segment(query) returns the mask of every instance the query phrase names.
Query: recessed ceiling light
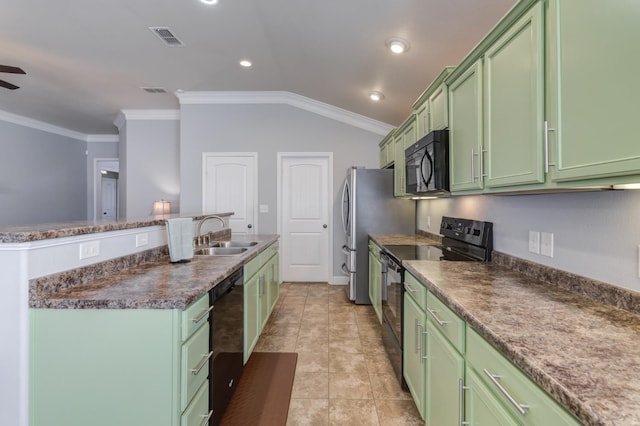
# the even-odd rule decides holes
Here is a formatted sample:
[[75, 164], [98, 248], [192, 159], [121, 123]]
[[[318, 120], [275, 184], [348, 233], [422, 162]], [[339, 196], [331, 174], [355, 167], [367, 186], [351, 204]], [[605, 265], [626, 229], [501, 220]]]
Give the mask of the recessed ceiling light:
[[247, 60], [242, 60], [238, 63], [243, 67], [247, 67], [247, 68], [252, 66], [252, 65], [251, 61]]
[[378, 91], [372, 91], [368, 93], [370, 100], [376, 102], [381, 100], [384, 99], [384, 94]]
[[199, 0], [203, 3], [209, 5], [214, 5], [218, 3], [218, 0]]
[[390, 37], [385, 42], [386, 46], [395, 54], [400, 54], [405, 52], [409, 50], [409, 44], [406, 40], [396, 37]]

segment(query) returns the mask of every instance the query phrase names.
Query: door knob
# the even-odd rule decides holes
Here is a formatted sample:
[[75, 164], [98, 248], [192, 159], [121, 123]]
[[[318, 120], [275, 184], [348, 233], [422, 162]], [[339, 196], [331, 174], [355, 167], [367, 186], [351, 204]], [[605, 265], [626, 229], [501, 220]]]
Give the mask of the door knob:
[[327, 224], [323, 224], [323, 228], [327, 229], [325, 228], [327, 228]]
[[250, 230], [252, 228], [252, 224], [248, 224], [247, 226]]

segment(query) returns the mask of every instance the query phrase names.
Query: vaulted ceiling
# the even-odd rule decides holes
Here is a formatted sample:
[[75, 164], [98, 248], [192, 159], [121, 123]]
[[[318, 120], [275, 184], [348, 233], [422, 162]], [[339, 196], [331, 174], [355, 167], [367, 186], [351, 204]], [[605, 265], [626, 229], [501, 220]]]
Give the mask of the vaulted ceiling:
[[[0, 64], [20, 66], [27, 74], [0, 74], [0, 78], [19, 86], [17, 90], [0, 89], [0, 110], [24, 116], [86, 134], [115, 134], [113, 122], [120, 109], [177, 109], [176, 91], [285, 91], [304, 96], [393, 125], [399, 125], [410, 112], [412, 103], [444, 66], [457, 64], [514, 4], [515, 0], [283, 0], [219, 0], [217, 5], [207, 5], [198, 0], [3, 0], [0, 12]], [[148, 27], [167, 27], [184, 43], [184, 47], [166, 47]], [[393, 55], [384, 44], [389, 37], [405, 38], [411, 45], [407, 53]], [[374, 104], [366, 95], [372, 90], [384, 92], [384, 99]], [[140, 87], [162, 87], [167, 93], [147, 93]], [[241, 59], [251, 59], [253, 66], [245, 69], [238, 64]]]

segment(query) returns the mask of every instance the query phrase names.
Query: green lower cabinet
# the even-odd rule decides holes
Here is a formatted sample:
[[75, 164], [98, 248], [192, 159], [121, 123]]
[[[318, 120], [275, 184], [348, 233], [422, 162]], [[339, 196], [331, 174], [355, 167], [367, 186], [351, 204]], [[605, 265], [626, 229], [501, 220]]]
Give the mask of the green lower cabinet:
[[460, 419], [463, 407], [463, 402], [460, 398], [460, 385], [464, 379], [464, 359], [440, 332], [429, 318], [426, 325], [429, 332], [429, 340], [428, 345], [429, 351], [427, 375], [428, 379], [427, 386], [427, 425], [434, 426], [460, 426]]
[[[466, 368], [466, 386], [463, 387], [461, 393], [464, 395], [465, 407], [462, 424], [474, 426], [512, 426], [518, 424], [503, 407], [493, 394], [483, 383], [483, 382], [473, 369]], [[550, 426], [554, 423], [547, 423]], [[459, 384], [462, 388], [462, 383]]]
[[[209, 371], [207, 359], [209, 348], [209, 325], [206, 314], [208, 294], [194, 304], [197, 309], [188, 309], [189, 315], [178, 309], [30, 309], [29, 426], [51, 425], [82, 426], [144, 425], [165, 426], [201, 424], [208, 411], [208, 397], [202, 397], [203, 392], [208, 395], [207, 378]], [[190, 328], [183, 322], [201, 317], [205, 318], [197, 328]], [[199, 423], [185, 422], [195, 415]]]
[[403, 375], [410, 391], [411, 395], [422, 418], [425, 419], [427, 370], [426, 361], [427, 345], [425, 329], [426, 323], [426, 317], [425, 313], [413, 299], [405, 292], [404, 299], [403, 334]]
[[260, 303], [260, 274], [256, 273], [255, 275], [244, 283], [244, 363], [246, 363], [258, 340], [260, 333], [259, 325], [260, 325], [259, 309]]
[[269, 278], [267, 291], [269, 302], [269, 314], [272, 313], [278, 300], [279, 296], [280, 279], [279, 278], [279, 256], [276, 254], [270, 261], [268, 265], [269, 271]]

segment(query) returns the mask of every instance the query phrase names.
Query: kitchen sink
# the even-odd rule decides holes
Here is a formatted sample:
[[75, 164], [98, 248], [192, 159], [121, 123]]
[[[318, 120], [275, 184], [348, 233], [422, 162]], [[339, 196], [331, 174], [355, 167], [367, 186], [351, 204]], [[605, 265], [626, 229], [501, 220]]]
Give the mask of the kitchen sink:
[[232, 240], [230, 241], [215, 241], [210, 243], [210, 247], [233, 248], [245, 248], [252, 247], [258, 244], [258, 242], [252, 241], [236, 241]]
[[203, 256], [230, 256], [239, 255], [249, 250], [245, 247], [207, 247], [205, 248], [199, 248], [194, 251], [194, 255]]

